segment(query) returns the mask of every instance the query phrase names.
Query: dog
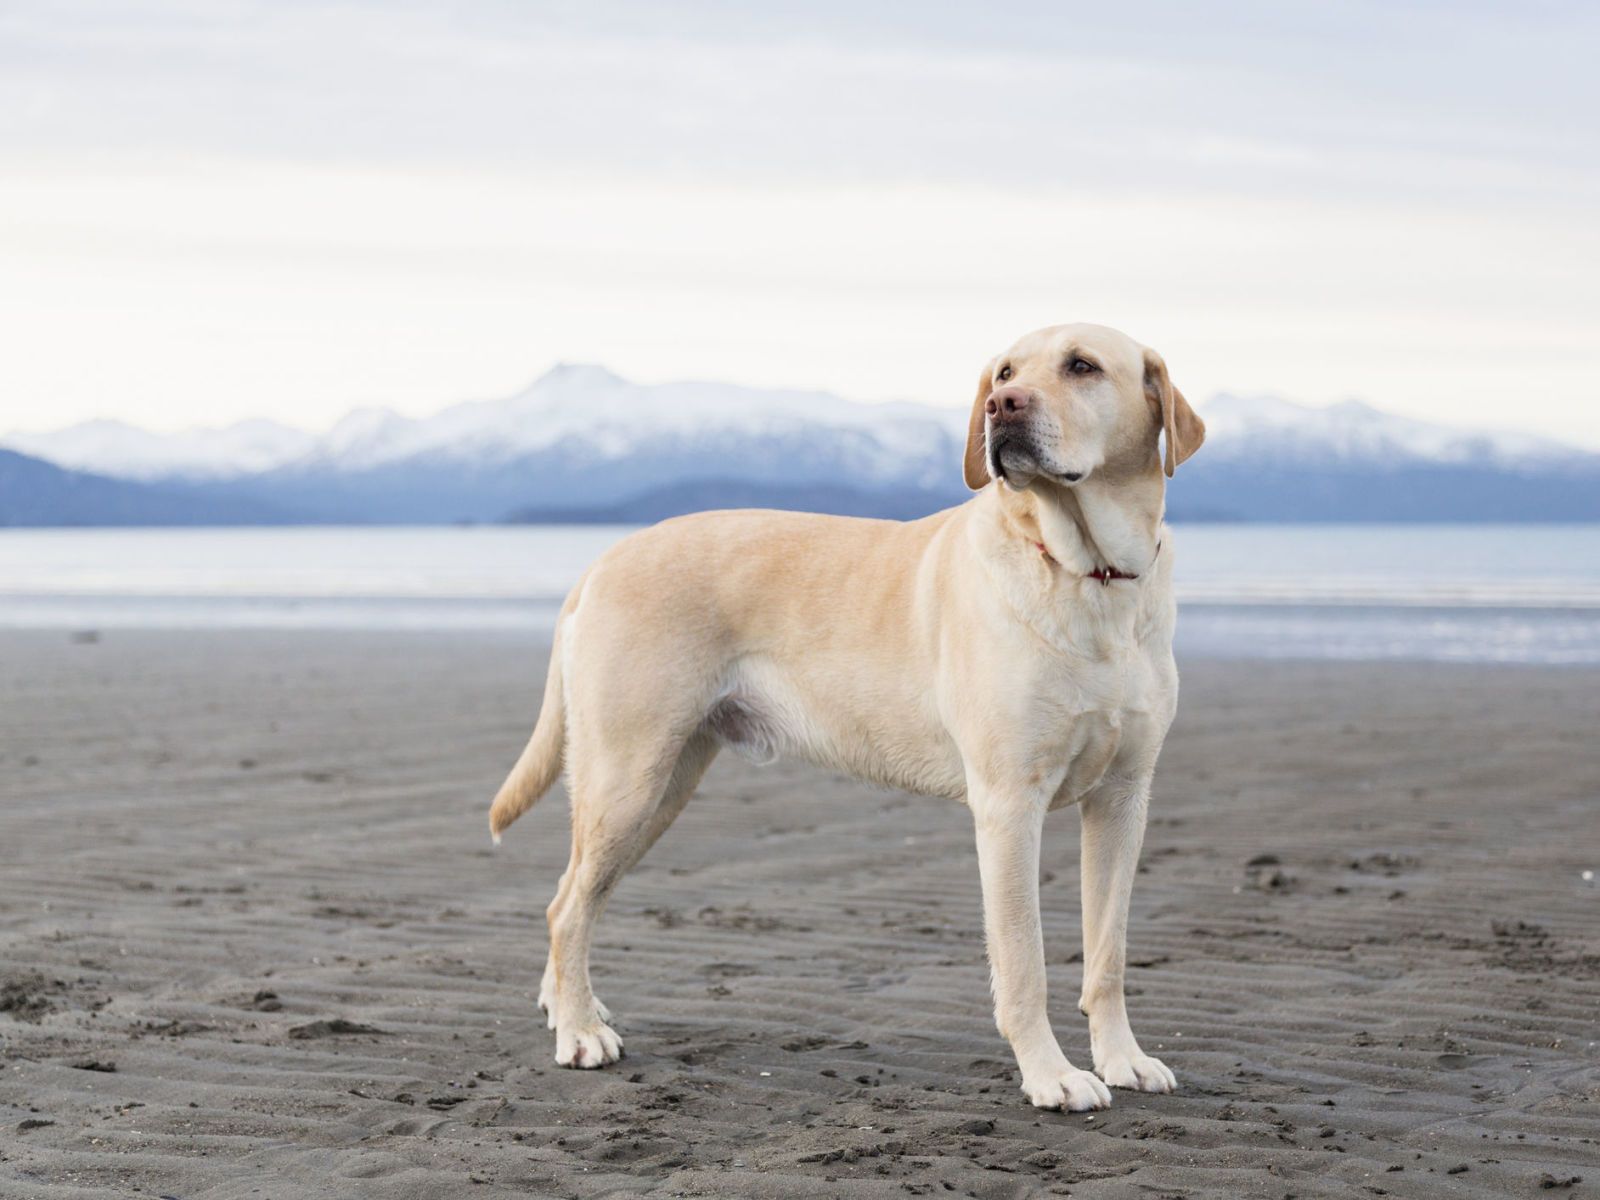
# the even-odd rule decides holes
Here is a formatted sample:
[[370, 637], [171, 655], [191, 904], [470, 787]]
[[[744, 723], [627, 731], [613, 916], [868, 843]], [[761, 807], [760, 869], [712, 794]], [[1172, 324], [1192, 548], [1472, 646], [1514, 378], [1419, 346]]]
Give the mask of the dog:
[[[1204, 428], [1155, 352], [1103, 325], [1071, 324], [1030, 332], [984, 367], [971, 411], [962, 472], [973, 499], [921, 520], [899, 522], [756, 510], [709, 512], [670, 520], [630, 535], [594, 562], [567, 598], [557, 621], [543, 705], [530, 741], [493, 802], [489, 820], [494, 840], [566, 772], [572, 827], [571, 857], [548, 913], [550, 952], [540, 992], [562, 1066], [597, 1069], [622, 1057], [622, 1044], [590, 986], [589, 959], [593, 927], [615, 885], [672, 823], [722, 746], [764, 761], [790, 755], [893, 788], [965, 802], [973, 816], [997, 1029], [1013, 1048], [1027, 1100], [1042, 1109], [1104, 1109], [1113, 1087], [1168, 1093], [1175, 1075], [1138, 1045], [1124, 1005], [1125, 929], [1155, 764], [1176, 707], [1172, 533], [1163, 524], [1165, 479], [1203, 443]], [[1049, 1024], [1038, 884], [1045, 813], [1075, 804], [1082, 816], [1083, 1011], [1088, 1018], [1094, 1073], [1070, 1064]]]

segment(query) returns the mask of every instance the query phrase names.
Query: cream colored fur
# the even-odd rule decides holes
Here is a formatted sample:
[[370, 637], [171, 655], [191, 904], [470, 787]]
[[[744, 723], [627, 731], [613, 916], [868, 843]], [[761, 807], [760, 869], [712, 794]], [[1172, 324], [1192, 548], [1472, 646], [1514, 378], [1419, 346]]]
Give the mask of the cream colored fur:
[[[560, 616], [543, 708], [532, 740], [491, 807], [491, 831], [498, 835], [565, 771], [572, 801], [572, 854], [548, 913], [552, 947], [541, 990], [562, 1066], [597, 1067], [618, 1059], [623, 1048], [589, 982], [592, 928], [617, 882], [672, 822], [722, 745], [758, 758], [796, 757], [882, 784], [965, 803], [973, 813], [997, 1025], [1015, 1051], [1026, 1096], [1041, 1108], [1102, 1109], [1113, 1086], [1168, 1092], [1173, 1073], [1143, 1052], [1130, 1029], [1122, 995], [1128, 906], [1157, 756], [1175, 709], [1173, 539], [1162, 523], [1165, 477], [1198, 446], [1205, 432], [1154, 353], [1106, 327], [1071, 324], [1033, 332], [990, 363], [979, 383], [964, 471], [979, 494], [962, 506], [906, 524], [765, 511], [715, 512], [668, 521], [630, 536], [597, 561], [569, 597]], [[1071, 803], [1081, 809], [1084, 967], [1080, 1007], [1088, 1015], [1094, 1073], [1072, 1066], [1046, 1018], [1046, 971], [1037, 892], [1044, 814]], [[1108, 568], [1136, 579], [1089, 577]]]

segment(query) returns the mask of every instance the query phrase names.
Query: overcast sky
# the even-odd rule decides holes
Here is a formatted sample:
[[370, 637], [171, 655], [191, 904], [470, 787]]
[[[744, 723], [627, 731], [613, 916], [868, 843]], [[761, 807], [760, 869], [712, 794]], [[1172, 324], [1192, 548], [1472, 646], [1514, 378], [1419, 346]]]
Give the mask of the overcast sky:
[[110, 416], [166, 429], [260, 415], [320, 427], [359, 403], [418, 412], [515, 391], [557, 361], [596, 361], [644, 381], [702, 377], [964, 405], [983, 360], [1026, 329], [1073, 318], [1113, 323], [1163, 352], [1187, 393], [1270, 392], [1318, 403], [1354, 396], [1419, 417], [1529, 429], [1600, 446], [1600, 8], [1593, 3], [1033, 3], [939, 4], [638, 2], [183, 0], [5, 0], [0, 18], [0, 430]]

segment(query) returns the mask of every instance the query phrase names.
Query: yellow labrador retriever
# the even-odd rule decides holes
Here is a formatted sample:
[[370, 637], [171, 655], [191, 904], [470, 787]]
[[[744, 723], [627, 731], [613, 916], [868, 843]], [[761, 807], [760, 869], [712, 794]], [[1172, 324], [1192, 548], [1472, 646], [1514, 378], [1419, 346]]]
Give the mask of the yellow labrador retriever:
[[[551, 947], [540, 995], [563, 1066], [597, 1068], [620, 1058], [623, 1046], [590, 986], [592, 929], [612, 889], [675, 819], [722, 745], [765, 759], [790, 755], [897, 788], [966, 802], [974, 818], [997, 1027], [1015, 1051], [1026, 1096], [1040, 1108], [1103, 1109], [1113, 1086], [1165, 1093], [1176, 1085], [1172, 1071], [1140, 1049], [1124, 1008], [1125, 925], [1155, 764], [1176, 705], [1172, 536], [1163, 524], [1164, 479], [1201, 444], [1205, 427], [1170, 381], [1162, 357], [1110, 328], [1079, 323], [1031, 332], [983, 368], [971, 414], [963, 476], [977, 496], [953, 509], [907, 523], [764, 511], [712, 512], [669, 521], [629, 536], [592, 565], [562, 606], [542, 708], [531, 740], [492, 804], [489, 823], [496, 838], [566, 771], [572, 806], [572, 854], [548, 913]], [[1083, 981], [1080, 1006], [1088, 1018], [1095, 1074], [1069, 1063], [1047, 1021], [1045, 960], [1037, 893], [1045, 813], [1072, 803], [1082, 814]]]

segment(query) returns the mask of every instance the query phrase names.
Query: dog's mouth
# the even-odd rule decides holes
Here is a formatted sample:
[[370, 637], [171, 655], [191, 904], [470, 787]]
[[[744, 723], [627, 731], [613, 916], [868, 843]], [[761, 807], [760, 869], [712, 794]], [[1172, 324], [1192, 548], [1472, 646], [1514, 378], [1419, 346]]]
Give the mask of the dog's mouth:
[[1040, 477], [1069, 486], [1082, 480], [1087, 471], [1064, 469], [1050, 460], [1024, 431], [1015, 428], [990, 425], [987, 437], [988, 466], [991, 476], [1014, 490], [1024, 490]]
[[988, 433], [987, 444], [988, 464], [991, 476], [1013, 489], [1022, 490], [1040, 473], [1037, 458], [1030, 441], [1013, 429], [990, 426]]

